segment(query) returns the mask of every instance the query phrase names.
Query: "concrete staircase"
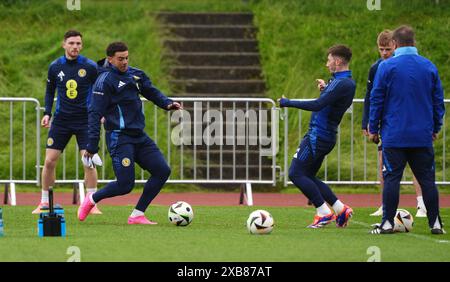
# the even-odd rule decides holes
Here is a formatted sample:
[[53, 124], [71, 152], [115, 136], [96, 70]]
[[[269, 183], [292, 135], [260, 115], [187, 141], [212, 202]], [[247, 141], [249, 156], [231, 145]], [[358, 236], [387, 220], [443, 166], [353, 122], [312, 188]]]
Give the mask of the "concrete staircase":
[[[262, 78], [256, 34], [257, 30], [253, 25], [253, 15], [249, 13], [178, 13], [162, 12], [157, 15], [157, 19], [162, 23], [166, 31], [164, 45], [166, 52], [164, 56], [174, 63], [170, 68], [172, 96], [201, 97], [265, 97], [265, 83]], [[197, 179], [234, 179], [253, 179], [270, 180], [272, 176], [272, 162], [266, 157], [260, 156], [260, 147], [250, 145], [248, 155], [246, 151], [246, 146], [234, 146], [225, 145], [221, 148], [215, 145], [211, 146], [202, 145], [195, 148], [198, 160], [196, 163], [197, 169], [189, 168], [186, 172], [191, 178], [194, 174]], [[244, 111], [251, 109], [258, 111], [260, 104], [250, 103], [236, 103], [235, 109]], [[223, 102], [222, 111], [233, 108], [233, 104]], [[219, 103], [210, 102], [209, 109], [219, 109]], [[185, 103], [184, 108], [189, 111], [193, 110], [193, 104]], [[205, 169], [208, 162], [210, 170]], [[205, 104], [202, 111], [206, 110]], [[190, 150], [194, 149], [191, 145]]]

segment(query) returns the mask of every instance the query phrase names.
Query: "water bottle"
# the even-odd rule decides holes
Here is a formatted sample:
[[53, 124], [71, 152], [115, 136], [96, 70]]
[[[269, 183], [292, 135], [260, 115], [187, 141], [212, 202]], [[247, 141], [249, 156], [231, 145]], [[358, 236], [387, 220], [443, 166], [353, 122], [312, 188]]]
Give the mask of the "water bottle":
[[2, 212], [2, 208], [0, 208], [0, 236], [1, 238], [4, 234], [3, 225]]

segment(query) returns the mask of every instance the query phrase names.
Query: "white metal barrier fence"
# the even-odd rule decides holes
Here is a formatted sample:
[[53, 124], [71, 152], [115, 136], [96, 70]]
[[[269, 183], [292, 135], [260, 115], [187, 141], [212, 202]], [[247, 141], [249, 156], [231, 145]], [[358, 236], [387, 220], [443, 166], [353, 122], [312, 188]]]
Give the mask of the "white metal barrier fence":
[[[38, 185], [40, 182], [40, 104], [38, 100], [33, 98], [28, 98], [0, 97], [0, 118], [3, 122], [2, 129], [0, 136], [0, 164], [1, 168], [0, 173], [0, 184], [5, 184], [5, 195], [4, 197], [5, 205], [9, 199], [12, 205], [16, 205], [15, 188], [15, 184], [34, 184]], [[21, 116], [22, 122], [13, 123], [15, 114]], [[31, 107], [26, 106], [31, 103]], [[19, 107], [14, 105], [20, 104]], [[33, 167], [30, 171], [29, 167]], [[10, 195], [7, 191], [11, 191]]]
[[[181, 103], [186, 110], [166, 112], [143, 98], [143, 110], [146, 117], [146, 132], [159, 146], [173, 172], [167, 183], [194, 184], [229, 184], [241, 185], [241, 203], [246, 196], [247, 205], [253, 205], [252, 184], [276, 184], [277, 169], [282, 170], [277, 166], [279, 109], [277, 109], [273, 100], [265, 98], [200, 98], [178, 97], [173, 99]], [[84, 199], [84, 176], [78, 146], [73, 137], [58, 161], [56, 180], [56, 184], [74, 184], [74, 204], [78, 197], [77, 192], [81, 201]], [[28, 129], [24, 115], [23, 142], [34, 142], [36, 146], [36, 175], [32, 178], [27, 174], [20, 180], [14, 170], [17, 165], [13, 163], [19, 154], [10, 154], [9, 180], [2, 175], [0, 182], [8, 185], [5, 189], [5, 200], [10, 187], [10, 197], [15, 199], [14, 183], [40, 184], [40, 154], [44, 152], [45, 144], [41, 139], [45, 140], [49, 131], [40, 129], [40, 114], [38, 100], [30, 99], [36, 103], [36, 138], [32, 139], [25, 135]], [[103, 128], [99, 154], [104, 162], [104, 166], [98, 168], [98, 183], [107, 183], [115, 179], [110, 158], [107, 154]], [[148, 172], [136, 168], [136, 183], [145, 183], [149, 177]], [[13, 148], [13, 113], [11, 103], [10, 119], [11, 129], [9, 147]], [[2, 98], [1, 102], [14, 103], [28, 99]], [[24, 146], [21, 155], [25, 158], [27, 154]]]
[[[166, 112], [149, 102], [144, 102], [143, 110], [146, 117], [146, 132], [158, 145], [172, 169], [172, 175], [167, 183], [218, 184], [241, 184], [241, 202], [245, 193], [248, 205], [253, 205], [251, 184], [277, 184], [277, 169], [283, 178], [285, 186], [292, 183], [288, 181], [289, 162], [309, 124], [309, 112], [288, 108], [283, 109], [284, 124], [283, 137], [283, 156], [278, 156], [279, 110], [273, 100], [264, 98], [203, 98], [177, 97], [173, 99], [182, 103], [186, 111]], [[15, 184], [31, 184], [40, 185], [41, 154], [45, 153], [45, 144], [41, 144], [41, 139], [45, 140], [49, 131], [40, 128], [41, 108], [38, 100], [31, 98], [0, 98], [0, 119], [4, 121], [3, 132], [0, 136], [0, 184], [5, 184], [5, 205], [8, 199], [12, 205], [16, 205]], [[378, 160], [375, 145], [367, 142], [367, 138], [360, 135], [363, 99], [355, 99], [354, 103], [344, 116], [339, 129], [336, 147], [325, 159], [319, 177], [329, 184], [363, 185], [378, 184]], [[80, 201], [84, 198], [84, 177], [77, 145], [73, 137], [58, 163], [56, 183], [74, 184], [74, 203], [78, 196], [75, 192], [79, 193]], [[449, 185], [446, 175], [449, 165], [446, 158], [447, 131], [448, 115], [446, 115], [439, 139], [435, 142], [436, 160], [436, 179], [438, 185]], [[110, 157], [107, 155], [104, 137], [102, 136], [99, 153], [105, 165], [97, 169], [100, 183], [106, 183], [114, 179]], [[145, 183], [149, 175], [145, 170], [136, 169], [136, 183]], [[289, 144], [289, 139], [293, 139], [291, 129], [297, 134], [296, 145]], [[407, 173], [402, 184], [412, 184]], [[289, 129], [289, 123], [297, 126]], [[450, 100], [446, 99], [444, 103], [449, 104]], [[31, 103], [34, 107], [26, 107]]]
[[[362, 135], [361, 130], [361, 122], [363, 110], [364, 99], [354, 99], [352, 105], [346, 112], [338, 129], [337, 142], [335, 147], [331, 153], [325, 157], [323, 164], [319, 173], [320, 178], [327, 184], [362, 185], [372, 185], [381, 183], [377, 179], [379, 167], [379, 162], [376, 145], [368, 141], [367, 137]], [[284, 121], [284, 146], [284, 162], [283, 167], [284, 187], [293, 183], [289, 181], [288, 173], [290, 162], [303, 136], [308, 130], [310, 112], [300, 110], [293, 108], [285, 108], [283, 112]], [[450, 140], [448, 140], [446, 124], [449, 122], [450, 115], [445, 115], [444, 122], [438, 140], [434, 142], [436, 167], [436, 184], [441, 185], [450, 185], [450, 181], [446, 178], [448, 167], [448, 160], [446, 157], [446, 145]], [[411, 173], [407, 170], [400, 184], [412, 184]], [[295, 145], [289, 143], [289, 136], [290, 130], [296, 132], [298, 137]], [[450, 103], [450, 99], [445, 99], [446, 109]], [[297, 125], [297, 128], [289, 128], [289, 123]], [[312, 99], [293, 99], [296, 101], [307, 101]], [[341, 136], [346, 136], [343, 141]]]

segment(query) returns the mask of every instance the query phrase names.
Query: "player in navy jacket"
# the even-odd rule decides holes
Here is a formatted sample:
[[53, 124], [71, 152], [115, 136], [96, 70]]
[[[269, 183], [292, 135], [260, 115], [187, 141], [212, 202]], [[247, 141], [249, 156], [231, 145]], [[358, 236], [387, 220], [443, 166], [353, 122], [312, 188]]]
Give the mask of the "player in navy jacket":
[[[334, 78], [327, 84], [322, 80], [317, 80], [320, 92], [320, 97], [313, 101], [292, 101], [283, 97], [279, 101], [281, 107], [293, 107], [312, 112], [309, 128], [294, 156], [289, 171], [289, 178], [305, 195], [315, 205], [317, 213], [312, 224], [307, 227], [311, 228], [320, 228], [334, 221], [338, 227], [346, 227], [354, 211], [348, 206], [343, 204], [326, 184], [318, 179], [316, 175], [326, 155], [331, 152], [335, 144], [338, 127], [345, 112], [351, 106], [355, 93], [356, 86], [348, 66], [352, 55], [350, 48], [343, 45], [337, 45], [329, 48], [327, 66]], [[334, 213], [328, 207], [327, 203], [332, 206]]]
[[[96, 63], [89, 59], [80, 55], [82, 48], [82, 37], [81, 33], [75, 30], [70, 30], [65, 33], [62, 47], [65, 49], [65, 54], [54, 61], [50, 65], [48, 71], [47, 85], [45, 97], [45, 106], [44, 115], [40, 124], [46, 128], [50, 127], [47, 140], [45, 161], [42, 173], [42, 194], [40, 204], [32, 213], [40, 213], [41, 208], [48, 205], [48, 189], [55, 184], [55, 168], [60, 155], [68, 143], [72, 135], [76, 135], [77, 143], [82, 156], [85, 152], [86, 146], [88, 142], [88, 132], [87, 128], [88, 112], [88, 105], [91, 99], [92, 87], [97, 77], [97, 70]], [[86, 184], [88, 191], [92, 192], [96, 191], [97, 183], [97, 176], [96, 169], [85, 167], [84, 170]], [[51, 123], [52, 111], [55, 95], [55, 89], [57, 93], [55, 110]], [[101, 213], [95, 206], [91, 213]]]
[[405, 165], [408, 163], [421, 186], [429, 224], [432, 234], [444, 234], [439, 213], [438, 191], [435, 184], [435, 170], [433, 144], [442, 125], [445, 110], [441, 83], [436, 66], [429, 60], [419, 55], [415, 45], [414, 32], [410, 26], [401, 26], [394, 31], [393, 37], [396, 47], [394, 57], [381, 63], [376, 74], [374, 84], [370, 98], [369, 139], [377, 143], [381, 134], [382, 142], [383, 158], [385, 169], [383, 173], [385, 184], [383, 195], [383, 219], [380, 227], [372, 231], [376, 234], [393, 233], [395, 215], [399, 200], [399, 187]]
[[81, 222], [85, 219], [95, 204], [104, 199], [130, 193], [135, 183], [135, 162], [152, 175], [146, 183], [142, 194], [134, 210], [128, 219], [128, 224], [157, 224], [147, 219], [144, 214], [147, 208], [159, 192], [169, 177], [171, 171], [160, 150], [144, 131], [145, 122], [140, 95], [151, 101], [164, 110], [181, 109], [181, 105], [168, 98], [155, 87], [145, 73], [139, 69], [128, 66], [128, 48], [124, 42], [112, 42], [107, 49], [107, 59], [109, 64], [98, 77], [93, 92], [93, 99], [89, 109], [89, 143], [87, 147], [86, 157], [92, 157], [98, 150], [98, 145], [100, 137], [100, 122], [103, 116], [105, 119], [104, 126], [106, 133], [106, 142], [112, 161], [114, 170], [117, 180], [109, 183], [102, 189], [94, 193], [89, 193], [79, 209], [78, 215]]

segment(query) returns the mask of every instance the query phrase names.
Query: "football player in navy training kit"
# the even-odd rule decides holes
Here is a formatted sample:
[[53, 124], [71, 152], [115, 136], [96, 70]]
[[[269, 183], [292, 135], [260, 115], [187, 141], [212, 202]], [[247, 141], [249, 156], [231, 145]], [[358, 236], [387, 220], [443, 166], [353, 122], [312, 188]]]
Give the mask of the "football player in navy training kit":
[[152, 175], [145, 184], [141, 197], [128, 219], [128, 224], [157, 224], [143, 215], [150, 204], [170, 176], [171, 171], [160, 150], [144, 131], [145, 122], [140, 95], [151, 101], [164, 110], [176, 110], [182, 108], [180, 104], [169, 99], [154, 86], [144, 71], [128, 66], [129, 54], [127, 45], [122, 42], [113, 42], [107, 48], [107, 63], [98, 77], [94, 87], [92, 103], [89, 108], [89, 141], [85, 156], [90, 159], [97, 152], [100, 135], [100, 119], [105, 116], [106, 143], [113, 163], [113, 167], [117, 180], [109, 183], [102, 189], [94, 193], [88, 193], [78, 212], [79, 221], [84, 221], [95, 204], [104, 199], [130, 193], [135, 183], [135, 162]]
[[[49, 205], [49, 188], [53, 186], [55, 182], [55, 170], [59, 157], [68, 143], [72, 135], [75, 135], [81, 155], [84, 155], [88, 139], [88, 129], [87, 125], [88, 117], [88, 105], [91, 99], [92, 87], [97, 77], [97, 70], [96, 63], [83, 56], [79, 55], [82, 49], [82, 34], [75, 30], [70, 30], [65, 33], [62, 46], [66, 53], [51, 63], [48, 70], [48, 75], [45, 99], [45, 108], [44, 115], [41, 121], [41, 125], [46, 128], [50, 128], [47, 141], [45, 161], [42, 173], [42, 194], [40, 203], [33, 213], [40, 213], [41, 209]], [[95, 167], [84, 167], [85, 181], [88, 193], [97, 191], [97, 172]], [[55, 89], [57, 92], [56, 105], [52, 120], [52, 110], [55, 94]], [[96, 206], [92, 208], [91, 213], [97, 214], [101, 213]]]
[[[280, 107], [294, 107], [303, 110], [312, 111], [309, 130], [304, 137], [292, 161], [289, 171], [289, 178], [315, 206], [317, 212], [312, 223], [308, 228], [320, 228], [334, 221], [338, 227], [346, 227], [353, 213], [351, 208], [341, 202], [327, 185], [316, 177], [318, 171], [326, 155], [331, 152], [336, 142], [337, 129], [345, 112], [352, 103], [355, 93], [356, 86], [349, 68], [352, 52], [346, 45], [335, 45], [328, 50], [328, 60], [326, 66], [334, 77], [327, 85], [324, 80], [318, 79], [318, 87], [321, 92], [318, 99], [311, 101], [292, 101], [284, 97], [279, 99]], [[332, 212], [327, 203], [333, 208]]]

